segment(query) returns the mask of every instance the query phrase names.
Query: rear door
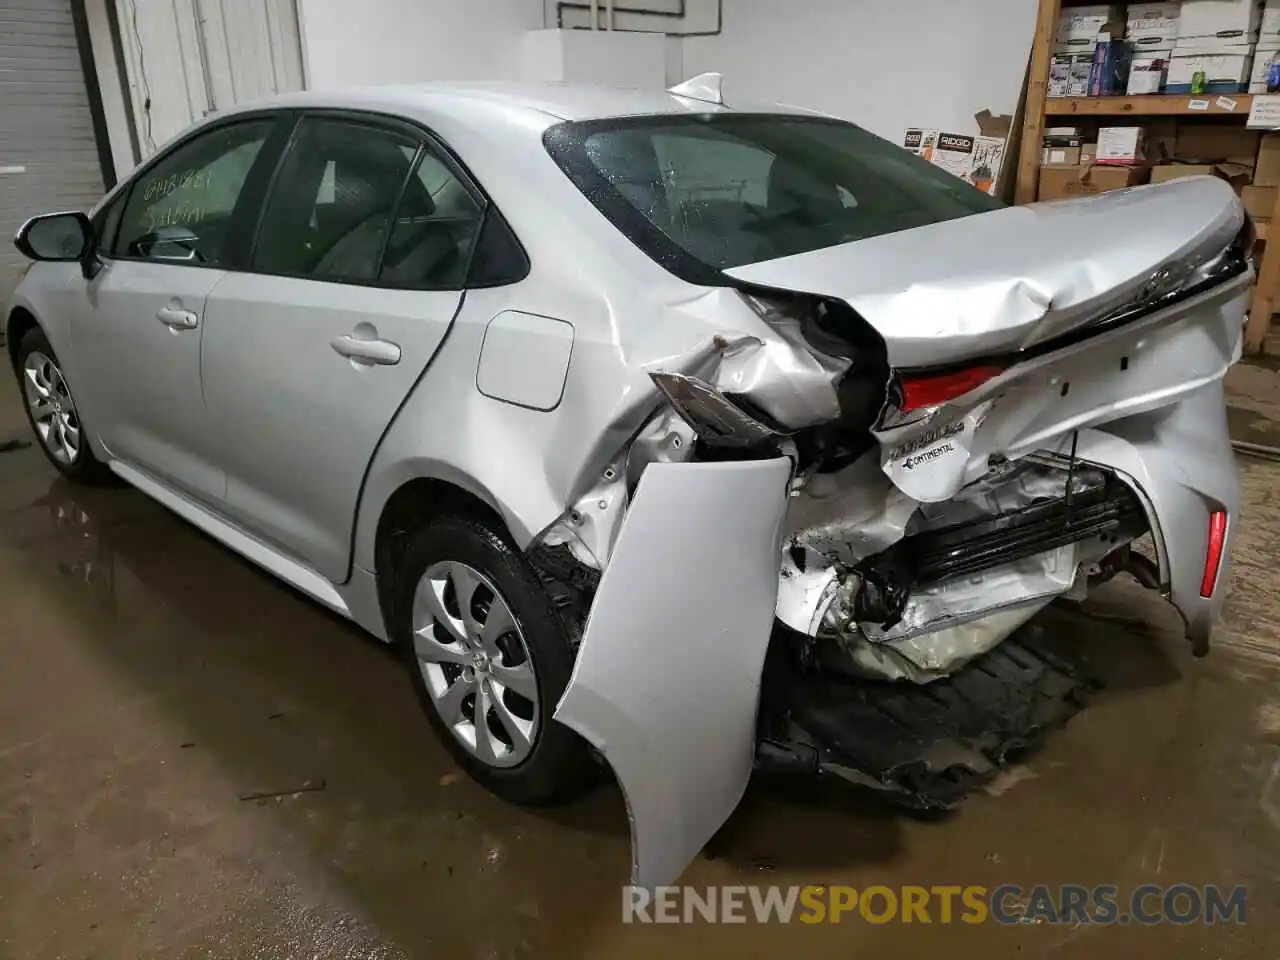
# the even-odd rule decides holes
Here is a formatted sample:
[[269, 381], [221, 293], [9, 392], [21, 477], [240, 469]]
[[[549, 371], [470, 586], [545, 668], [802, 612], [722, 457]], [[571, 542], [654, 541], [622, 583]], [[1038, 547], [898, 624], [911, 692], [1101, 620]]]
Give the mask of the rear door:
[[202, 368], [213, 442], [227, 475], [227, 513], [278, 548], [333, 581], [346, 579], [353, 517], [365, 470], [387, 426], [439, 347], [460, 305], [471, 253], [483, 216], [483, 200], [419, 129], [388, 120], [320, 112], [302, 117], [268, 196], [249, 271], [228, 274], [211, 294], [206, 308]]

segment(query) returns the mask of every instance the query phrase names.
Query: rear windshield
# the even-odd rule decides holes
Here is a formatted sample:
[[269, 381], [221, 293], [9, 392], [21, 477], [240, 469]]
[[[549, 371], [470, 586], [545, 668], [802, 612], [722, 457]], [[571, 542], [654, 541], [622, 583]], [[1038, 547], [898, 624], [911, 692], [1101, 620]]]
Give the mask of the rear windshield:
[[550, 128], [543, 139], [549, 152], [574, 183], [613, 223], [658, 262], [687, 279], [702, 283], [725, 282], [718, 271], [996, 209], [1004, 205], [957, 177], [852, 124], [836, 120], [789, 115], [717, 114], [638, 117], [564, 123]]

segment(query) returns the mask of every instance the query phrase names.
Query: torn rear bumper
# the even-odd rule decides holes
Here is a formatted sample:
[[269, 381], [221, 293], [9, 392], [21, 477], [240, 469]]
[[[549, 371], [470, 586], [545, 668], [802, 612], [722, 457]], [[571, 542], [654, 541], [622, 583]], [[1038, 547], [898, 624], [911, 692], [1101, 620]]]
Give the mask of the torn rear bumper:
[[776, 602], [781, 531], [792, 464], [786, 457], [768, 460], [715, 463], [651, 464], [645, 471], [593, 603], [572, 676], [554, 715], [603, 753], [623, 790], [631, 823], [634, 885], [649, 887], [672, 883], [735, 809], [746, 788], [754, 763], [759, 692]]

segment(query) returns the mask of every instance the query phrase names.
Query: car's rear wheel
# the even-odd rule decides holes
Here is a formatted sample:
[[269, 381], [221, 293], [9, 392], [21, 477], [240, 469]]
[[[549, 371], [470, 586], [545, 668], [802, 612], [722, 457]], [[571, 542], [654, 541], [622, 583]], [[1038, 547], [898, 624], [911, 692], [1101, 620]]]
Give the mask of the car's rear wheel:
[[573, 654], [562, 620], [532, 569], [494, 521], [482, 517], [448, 517], [432, 520], [412, 534], [397, 571], [396, 636], [420, 700], [436, 733], [464, 770], [494, 793], [516, 803], [538, 805], [568, 800], [590, 786], [594, 769], [586, 743], [552, 716], [572, 672]]
[[42, 330], [34, 327], [21, 338], [17, 358], [17, 373], [23, 393], [24, 406], [30, 424], [44, 454], [60, 473], [73, 481], [90, 484], [99, 484], [111, 481], [110, 471], [92, 454], [77, 406], [56, 355]]

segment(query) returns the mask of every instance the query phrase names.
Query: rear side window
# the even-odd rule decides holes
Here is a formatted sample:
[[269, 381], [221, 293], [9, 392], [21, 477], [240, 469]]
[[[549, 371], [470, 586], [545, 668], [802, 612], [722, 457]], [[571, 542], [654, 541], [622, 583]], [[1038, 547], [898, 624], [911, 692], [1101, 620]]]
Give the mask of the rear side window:
[[963, 181], [852, 124], [823, 118], [725, 113], [719, 114], [626, 118], [561, 124], [547, 130], [545, 147], [570, 178], [612, 222], [658, 262], [693, 282], [722, 282], [718, 271], [996, 209], [1004, 205]]
[[265, 209], [253, 262], [255, 272], [418, 289], [461, 289], [463, 285], [484, 214], [483, 207], [458, 177], [415, 136], [396, 130], [333, 118], [305, 118], [298, 129]]
[[378, 278], [388, 285], [451, 289], [463, 287], [483, 217], [483, 210], [473, 195], [441, 160], [424, 149], [414, 175], [407, 184]]
[[264, 211], [253, 262], [255, 272], [351, 281], [375, 280], [398, 200], [411, 170], [419, 144], [407, 135], [358, 123], [322, 118], [305, 118], [295, 134]]

